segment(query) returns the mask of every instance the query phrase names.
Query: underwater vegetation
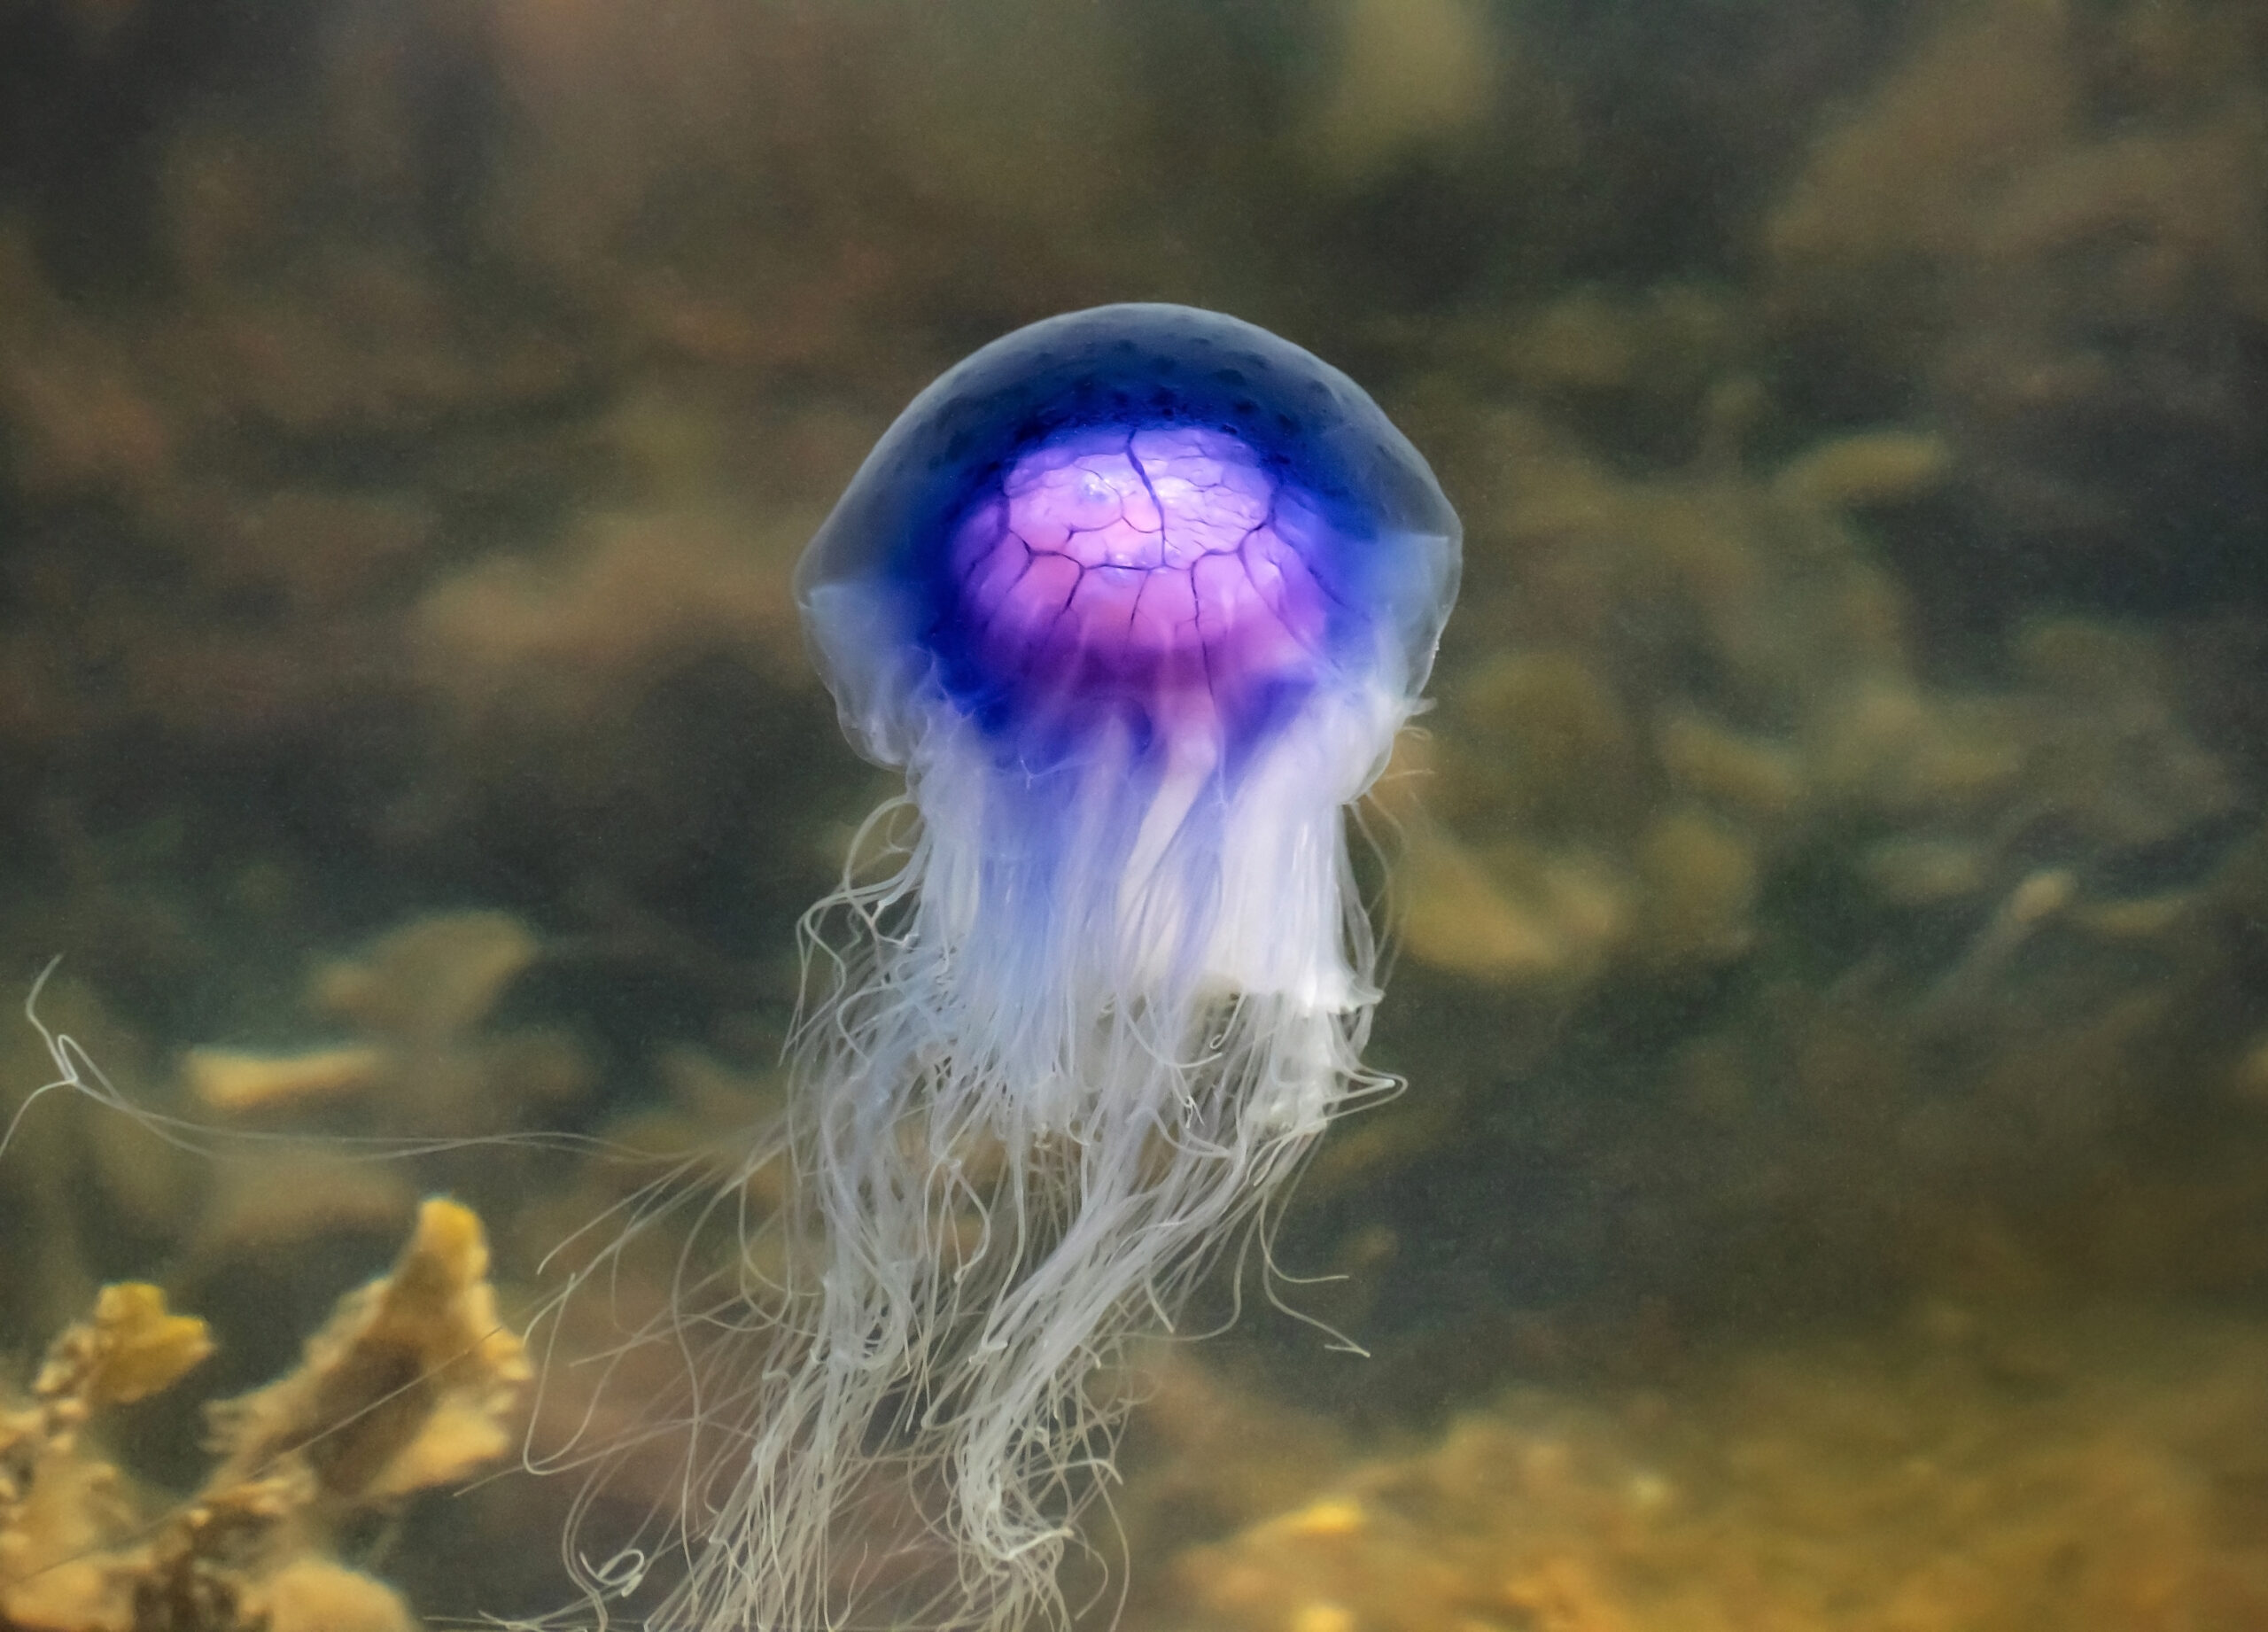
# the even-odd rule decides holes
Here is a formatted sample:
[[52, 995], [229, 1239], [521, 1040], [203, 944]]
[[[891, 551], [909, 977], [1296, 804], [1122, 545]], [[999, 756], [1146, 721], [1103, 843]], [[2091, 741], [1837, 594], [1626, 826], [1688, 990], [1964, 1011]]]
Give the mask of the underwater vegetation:
[[145, 1496], [103, 1452], [106, 1417], [167, 1389], [213, 1353], [206, 1323], [169, 1310], [162, 1290], [143, 1282], [102, 1287], [89, 1314], [57, 1337], [23, 1395], [0, 1402], [0, 1624], [15, 1632], [207, 1632], [258, 1628], [289, 1632], [407, 1632], [416, 1622], [392, 1589], [330, 1556], [337, 1536], [356, 1519], [397, 1509], [415, 1492], [458, 1483], [511, 1450], [517, 1410], [531, 1372], [520, 1341], [501, 1323], [486, 1278], [488, 1250], [478, 1219], [454, 1202], [429, 1201], [389, 1275], [348, 1295], [306, 1347], [299, 1369], [260, 1389], [208, 1407], [208, 1447], [217, 1462], [195, 1493], [176, 1503]]
[[[10, 1476], [47, 1457], [85, 1570], [0, 1565], [0, 1620], [111, 1625], [147, 1582], [216, 1582], [182, 1613], [290, 1617], [271, 1583], [300, 1567], [383, 1618], [536, 1620], [593, 1586], [622, 1621], [739, 1589], [749, 1425], [793, 1389], [771, 1363], [874, 1339], [864, 1438], [803, 1508], [834, 1550], [781, 1592], [888, 1612], [1055, 1600], [1086, 1624], [1244, 1632], [1734, 1627], [2246, 1631], [2264, 1623], [2262, 1311], [2268, 1309], [2268, 13], [2249, 0], [1815, 0], [1815, 4], [796, 0], [491, 0], [479, 5], [31, 0], [0, 11], [0, 959], [80, 1040], [135, 1109], [217, 1130], [192, 1153], [87, 1100], [43, 1099], [0, 1161], [0, 1322]], [[857, 477], [905, 404], [982, 346], [1053, 314], [1159, 300], [1235, 313], [1348, 369], [1425, 457], [1464, 524], [1463, 582], [1429, 680], [1340, 697], [1365, 752], [1305, 768], [1351, 792], [1391, 738], [1341, 878], [1335, 800], [1283, 812], [1233, 923], [1177, 854], [1180, 894], [1120, 890], [1149, 812], [1266, 786], [1306, 656], [1362, 670], [1332, 597], [1276, 599], [1208, 720], [1130, 574], [1220, 571], [1125, 508], [1198, 462], [1231, 509], [1277, 480], [1270, 448], [1132, 435], [1004, 453], [941, 557], [861, 554], [936, 494]], [[342, 1294], [384, 1272], [436, 1194], [485, 1221], [497, 1303], [533, 1372], [495, 1465], [371, 1501], [299, 1487], [225, 1558], [184, 1527], [216, 1477], [201, 1408], [293, 1372]], [[962, 1580], [954, 1560], [991, 1521], [956, 1451], [989, 1309], [1046, 1264], [1099, 1071], [1183, 1117], [1267, 1107], [1278, 1142], [1206, 1146], [1265, 1175], [1279, 1309], [1180, 1236], [1095, 1279], [1084, 1319], [998, 1490], [1020, 1566]], [[138, 1401], [97, 1397], [67, 1434], [37, 1388], [40, 1355], [147, 1286], [207, 1322], [213, 1354]], [[1142, 993], [1212, 1018], [1222, 970], [1278, 992], [1233, 1042], [1309, 1034], [1249, 1094], [1221, 1055], [1157, 1046]], [[980, 1147], [940, 1191], [922, 1117], [826, 1196], [794, 1176], [944, 1083]], [[812, 666], [795, 563], [853, 480], [891, 526], [833, 531], [834, 649]], [[912, 774], [927, 817], [1014, 805], [1007, 765], [1030, 774], [1015, 822], [959, 820], [959, 856], [1020, 834], [1026, 874], [950, 866], [907, 810], [861, 825]], [[1083, 1060], [1021, 1113], [978, 1082], [1047, 1083], [1054, 1016], [1107, 1009], [1115, 1063]], [[0, 1026], [0, 1116], [52, 1074], [35, 1031]], [[829, 1255], [876, 1232], [926, 1244], [895, 1284]], [[1088, 760], [1061, 702], [1093, 682], [1120, 736]], [[1040, 1231], [981, 1260], [1015, 1173]], [[816, 969], [800, 984], [798, 920], [845, 880]], [[1151, 709], [1223, 748], [1165, 764]], [[836, 1019], [835, 1050], [788, 1053], [799, 1006]], [[1014, 587], [1091, 580], [1068, 622]], [[932, 663], [951, 707], [893, 711]], [[1130, 1197], [1168, 1170], [1161, 1151], [1120, 1170]], [[1130, 530], [1050, 528], [1091, 502]], [[962, 641], [923, 620], [966, 593]]]
[[[1423, 1446], [1336, 1461], [1316, 1423], [1271, 1421], [1278, 1440], [1306, 1449], [1309, 1481], [1227, 1536], [1181, 1552], [1169, 1599], [1192, 1624], [1233, 1628], [1417, 1628], [1460, 1624], [1602, 1632], [1648, 1628], [1753, 1628], [2019, 1626], [2043, 1611], [2085, 1628], [2250, 1627], [2268, 1607], [2268, 1569], [2255, 1532], [2264, 1431], [2260, 1330], [2206, 1317], [2141, 1327], [2117, 1318], [2023, 1327], [1938, 1306], [1904, 1329], [1855, 1338], [1749, 1342], [1738, 1353], [1705, 1354], [1672, 1389], [1515, 1387], [1451, 1418]], [[1231, 1429], [1184, 1452], [1215, 1465], [1203, 1487], [1228, 1490], [1283, 1456]]]

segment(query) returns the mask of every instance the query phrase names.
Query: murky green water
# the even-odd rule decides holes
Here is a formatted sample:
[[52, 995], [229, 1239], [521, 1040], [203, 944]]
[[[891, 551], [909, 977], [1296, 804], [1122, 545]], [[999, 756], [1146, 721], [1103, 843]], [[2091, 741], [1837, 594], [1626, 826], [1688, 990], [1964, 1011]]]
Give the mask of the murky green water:
[[[726, 1142], [773, 1111], [798, 986], [795, 926], [891, 781], [851, 757], [804, 653], [787, 575], [868, 446], [920, 385], [980, 342], [1049, 313], [1121, 299], [1216, 306], [1273, 328], [1360, 378], [1431, 460], [1466, 522], [1466, 579], [1424, 717], [1364, 810], [1398, 951], [1369, 1055], [1408, 1090], [1331, 1131], [1273, 1239], [1287, 1317], [1248, 1278], [1233, 1332], [1149, 1354], [1088, 1621], [1238, 1632], [2249, 1628], [2268, 1623], [2268, 21], [2243, 0], [1571, 4], [1482, 0], [718, 0], [310, 5], [24, 0], [0, 28], [0, 971], [74, 1036], [132, 1105], [198, 1124], [177, 1142], [67, 1092], [35, 1105], [0, 1162], [0, 1628], [399, 1625], [401, 1605], [314, 1562], [343, 1559], [432, 1620], [555, 1608], [574, 1472], [472, 1481], [476, 1441], [418, 1485], [381, 1434], [351, 1478], [316, 1449], [239, 1534], [186, 1528], [172, 1502], [214, 1476], [196, 1408], [290, 1372], [340, 1295], [392, 1263], [427, 1194], [453, 1194], [486, 1223], [501, 1321], [524, 1324], [651, 1167], [527, 1142], [384, 1155], [355, 1143], [561, 1131], [652, 1154]], [[90, 1372], [32, 1394], [42, 1347], [122, 1279], [209, 1320], [216, 1352], [145, 1401]], [[604, 1333], [563, 1321], [532, 1444], [566, 1442]], [[628, 1459], [601, 1524], [683, 1502], [667, 1436]], [[380, 1418], [438, 1356], [405, 1340], [334, 1397]], [[617, 1315], [664, 1309], [674, 1263], [666, 1231], [622, 1263]], [[0, 1030], [0, 1112], [56, 1075], [33, 1028]], [[526, 1425], [506, 1378], [491, 1416], [503, 1449]], [[1233, 1312], [1225, 1274], [1200, 1290], [1194, 1327]], [[145, 1483], [93, 1492], [98, 1457]]]

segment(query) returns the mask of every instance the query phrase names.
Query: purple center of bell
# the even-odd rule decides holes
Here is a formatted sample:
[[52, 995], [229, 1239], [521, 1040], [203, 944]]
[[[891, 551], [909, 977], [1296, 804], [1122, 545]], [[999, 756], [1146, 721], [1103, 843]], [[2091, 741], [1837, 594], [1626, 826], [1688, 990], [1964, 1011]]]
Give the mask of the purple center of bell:
[[1322, 525], [1315, 512], [1269, 472], [1243, 441], [1217, 431], [1178, 426], [1090, 429], [1060, 436], [1028, 453], [1007, 470], [998, 493], [975, 506], [956, 533], [951, 556], [963, 617], [979, 661], [990, 676], [1048, 713], [1106, 699], [1143, 704], [1161, 725], [1231, 719], [1262, 694], [1312, 678], [1324, 653], [1326, 597], [1302, 556]]

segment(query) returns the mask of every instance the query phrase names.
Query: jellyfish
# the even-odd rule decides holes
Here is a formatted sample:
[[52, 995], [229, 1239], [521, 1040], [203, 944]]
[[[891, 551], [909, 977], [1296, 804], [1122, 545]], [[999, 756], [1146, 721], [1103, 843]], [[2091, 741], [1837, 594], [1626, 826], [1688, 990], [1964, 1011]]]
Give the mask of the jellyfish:
[[[856, 871], [805, 922], [818, 984], [797, 1029], [784, 1148], [791, 1248], [769, 1290], [762, 1363], [734, 1387], [724, 1475], [699, 1499], [689, 1568], [658, 1620], [674, 1626], [781, 1629], [887, 1621], [1006, 1629], [1060, 1610], [1056, 1572], [1083, 1500], [1103, 1484], [1122, 1397], [1102, 1383], [1133, 1335], [1172, 1327], [1192, 1279], [1268, 1208], [1334, 1113], [1387, 1084], [1360, 1060], [1378, 994], [1375, 942], [1350, 869], [1345, 810], [1372, 781], [1419, 699], [1459, 575], [1460, 525], [1421, 455], [1347, 375], [1246, 322], [1177, 306], [1129, 303], [1047, 319], [986, 346], [922, 391], [874, 448], [801, 561], [795, 587], [811, 647], [854, 748], [905, 777], [905, 794], [873, 819], [893, 863], [878, 878]], [[885, 1485], [904, 1490], [944, 1584], [887, 1607], [903, 1560], [860, 1528]]]
[[[1053, 317], [989, 344], [922, 391], [881, 439], [802, 558], [795, 586], [810, 645], [855, 749], [904, 775], [905, 793], [875, 815], [841, 888], [804, 922], [813, 985], [794, 1040], [789, 1108], [776, 1153], [793, 1176], [780, 1223], [790, 1243], [743, 1314], [712, 1308], [703, 1322], [760, 1356], [711, 1393], [692, 1423], [724, 1449], [687, 1497], [687, 1566], [654, 1623], [712, 1629], [903, 1624], [1006, 1630], [1062, 1613], [1057, 1572], [1083, 1503], [1103, 1487], [1123, 1394], [1107, 1383], [1131, 1337], [1173, 1327], [1193, 1278], [1256, 1224], [1334, 1114], [1389, 1084], [1361, 1061], [1377, 997], [1376, 944], [1350, 868], [1346, 820], [1418, 703], [1459, 575], [1460, 524], [1420, 455], [1347, 375], [1253, 324], [1182, 307], [1130, 303]], [[911, 1542], [873, 1516], [901, 1491]]]

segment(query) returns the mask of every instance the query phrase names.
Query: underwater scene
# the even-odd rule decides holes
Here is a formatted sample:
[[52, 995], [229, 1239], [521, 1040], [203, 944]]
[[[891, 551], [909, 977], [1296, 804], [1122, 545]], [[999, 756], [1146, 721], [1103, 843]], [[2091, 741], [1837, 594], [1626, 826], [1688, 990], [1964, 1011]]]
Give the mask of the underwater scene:
[[746, 1632], [2261, 1632], [2268, 1628], [2268, 5], [2230, 0], [12, 0], [0, 41], [0, 1632], [396, 1632], [450, 1626]]

